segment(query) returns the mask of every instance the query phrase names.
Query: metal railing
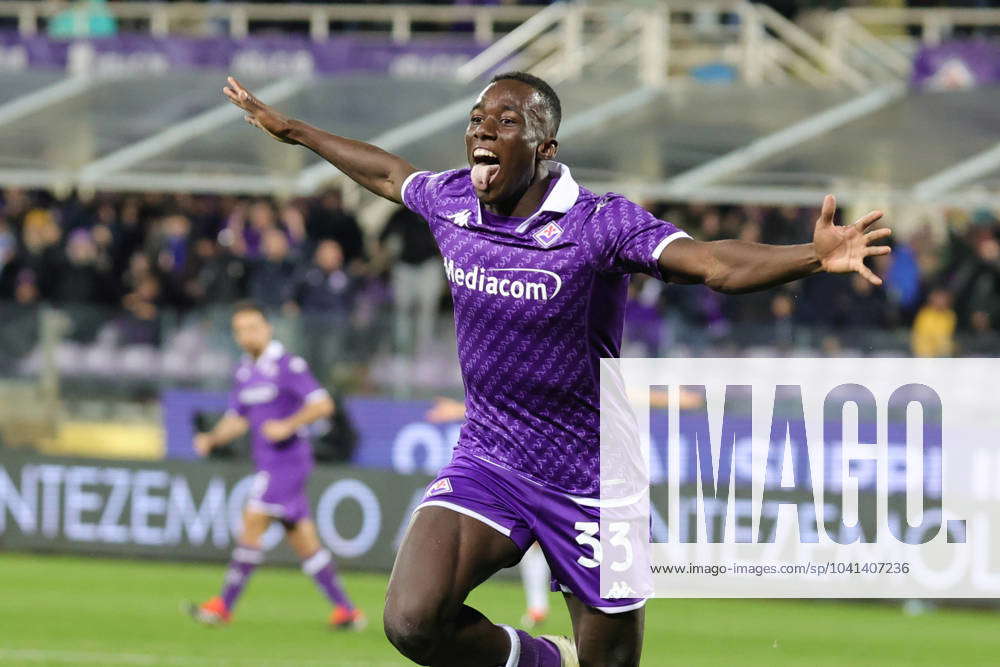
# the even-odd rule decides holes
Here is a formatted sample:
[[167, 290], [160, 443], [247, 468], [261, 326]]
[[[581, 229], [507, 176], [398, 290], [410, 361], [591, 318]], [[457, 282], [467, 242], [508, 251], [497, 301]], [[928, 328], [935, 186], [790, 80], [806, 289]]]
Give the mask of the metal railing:
[[[871, 82], [872, 74], [851, 58], [851, 50], [861, 45], [883, 65], [883, 73], [903, 75], [906, 57], [870, 32], [877, 26], [918, 27], [923, 40], [932, 42], [959, 25], [1000, 25], [1000, 10], [907, 10], [851, 9], [833, 13], [826, 44], [764, 5], [739, 0], [679, 1], [641, 6], [624, 3], [557, 3], [545, 8], [510, 5], [493, 6], [400, 4], [396, 5], [275, 3], [117, 2], [104, 5], [107, 12], [133, 29], [146, 30], [155, 37], [176, 34], [217, 34], [221, 29], [237, 39], [253, 33], [257, 24], [286, 29], [306, 29], [314, 40], [328, 39], [334, 28], [380, 34], [402, 44], [421, 32], [451, 34], [457, 24], [471, 25], [473, 39], [489, 47], [457, 71], [458, 79], [469, 82], [503, 62], [537, 71], [558, 80], [575, 78], [596, 69], [613, 70], [634, 66], [644, 85], [662, 86], [670, 79], [686, 78], [693, 68], [710, 63], [731, 66], [735, 76], [752, 85], [798, 79], [815, 86], [846, 85], [860, 90]], [[62, 0], [0, 0], [0, 18], [16, 19], [22, 35], [38, 33], [51, 18], [74, 7]]]
[[912, 57], [873, 33], [860, 22], [856, 18], [851, 10], [842, 10], [830, 15], [827, 26], [826, 43], [838, 61], [850, 63], [871, 78], [879, 81], [908, 79], [912, 70]]
[[[582, 78], [627, 78], [635, 87], [618, 99], [600, 100], [615, 111], [622, 100], [634, 109], [666, 88], [685, 84], [703, 65], [717, 66], [730, 79], [755, 87], [797, 81], [816, 87], [841, 87], [875, 93], [880, 102], [872, 106], [859, 96], [856, 103], [869, 112], [901, 96], [912, 65], [912, 51], [922, 43], [933, 44], [959, 29], [1000, 27], [1000, 10], [853, 8], [827, 13], [823, 40], [764, 6], [740, 0], [677, 0], [668, 5], [603, 2], [557, 3], [545, 8], [469, 6], [120, 2], [106, 5], [115, 16], [145, 25], [156, 35], [209, 30], [224, 18], [232, 35], [248, 34], [259, 20], [290, 25], [307, 22], [315, 39], [329, 35], [332, 24], [353, 23], [401, 42], [413, 37], [418, 24], [428, 23], [449, 30], [461, 21], [475, 26], [475, 38], [492, 43], [456, 71], [456, 78], [469, 84], [501, 66], [529, 70], [556, 83]], [[171, 174], [167, 182], [128, 171], [137, 160], [156, 155], [185, 138], [239, 116], [235, 109], [222, 105], [95, 160], [81, 171], [3, 169], [0, 182], [43, 187], [202, 189], [208, 191], [249, 192], [278, 190], [312, 192], [339, 175], [327, 164], [309, 166], [283, 184], [275, 180], [204, 174]], [[699, 198], [797, 203], [815, 199], [813, 190], [772, 183], [770, 188], [710, 187], [721, 174], [787, 148], [796, 133], [763, 138], [671, 182], [630, 184], [643, 192], [679, 195], [677, 184], [696, 179]], [[962, 184], [1000, 164], [1000, 148], [993, 147], [963, 163], [927, 179], [918, 189], [939, 204], [967, 207], [996, 204], [1000, 199], [994, 192], [954, 192], [956, 182]], [[439, 109], [367, 139], [395, 151], [462, 118], [470, 104], [468, 99], [445, 100]], [[13, 121], [81, 94], [91, 82], [86, 76], [55, 84], [0, 108], [0, 123]], [[33, 32], [70, 3], [0, 0], [0, 17], [17, 16], [23, 32]], [[827, 114], [808, 120], [795, 130], [826, 131], [856, 118], [848, 113], [833, 123]], [[882, 192], [880, 200], [905, 202], [915, 194], [909, 188]], [[298, 83], [285, 80], [277, 85], [293, 92]], [[854, 198], [867, 198], [866, 188], [858, 188]], [[611, 190], [630, 186], [626, 183], [607, 183]], [[362, 196], [348, 185], [347, 196]], [[267, 94], [268, 102], [281, 97]]]
[[[472, 22], [475, 39], [481, 43], [490, 43], [498, 32], [504, 32], [528, 19], [538, 11], [536, 7], [509, 5], [491, 6], [402, 4], [398, 5], [272, 3], [148, 2], [109, 2], [104, 9], [117, 19], [136, 22], [147, 27], [151, 35], [162, 36], [178, 33], [217, 33], [221, 22], [232, 37], [241, 38], [251, 33], [254, 22], [279, 24], [289, 28], [307, 25], [313, 39], [320, 40], [328, 38], [333, 23], [350, 24], [355, 32], [361, 29], [387, 34], [396, 42], [406, 42], [413, 36], [416, 24], [431, 24], [444, 32], [457, 22]], [[20, 33], [27, 35], [37, 34], [44, 21], [73, 7], [70, 2], [50, 0], [35, 2], [20, 0], [0, 0], [0, 18], [16, 19]]]
[[860, 7], [841, 10], [859, 24], [874, 32], [883, 34], [889, 37], [899, 37], [906, 41], [916, 40], [926, 45], [935, 45], [955, 34], [957, 29], [967, 29], [1000, 28], [1000, 9], [982, 8], [949, 8], [945, 7], [923, 8], [899, 8]]

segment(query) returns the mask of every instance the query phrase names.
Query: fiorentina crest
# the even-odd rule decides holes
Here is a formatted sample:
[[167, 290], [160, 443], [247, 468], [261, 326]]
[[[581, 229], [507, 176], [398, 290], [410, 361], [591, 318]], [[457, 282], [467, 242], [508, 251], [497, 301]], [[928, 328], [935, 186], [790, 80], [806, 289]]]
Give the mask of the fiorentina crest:
[[452, 491], [452, 487], [448, 478], [443, 478], [434, 482], [428, 489], [425, 495], [430, 496], [453, 492]]
[[554, 244], [557, 239], [562, 235], [563, 229], [554, 222], [549, 222], [541, 229], [533, 235], [535, 239], [542, 247], [547, 248]]

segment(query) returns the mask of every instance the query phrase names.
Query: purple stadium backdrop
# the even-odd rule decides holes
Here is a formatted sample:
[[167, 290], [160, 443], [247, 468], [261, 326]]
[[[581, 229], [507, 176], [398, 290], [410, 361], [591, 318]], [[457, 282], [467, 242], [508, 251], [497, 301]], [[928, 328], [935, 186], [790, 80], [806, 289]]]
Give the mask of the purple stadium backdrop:
[[337, 37], [319, 42], [303, 37], [287, 36], [253, 36], [238, 40], [225, 37], [176, 37], [160, 38], [139, 34], [125, 34], [106, 38], [63, 41], [41, 36], [22, 36], [15, 32], [0, 32], [0, 62], [6, 70], [37, 68], [66, 70], [71, 73], [110, 74], [165, 73], [173, 69], [192, 70], [200, 69], [229, 71], [237, 74], [267, 76], [300, 75], [329, 75], [355, 72], [382, 73], [403, 77], [424, 77], [450, 73], [480, 51], [481, 47], [470, 39], [457, 36], [453, 39], [416, 39], [406, 43], [394, 43], [387, 39], [352, 37]]
[[982, 85], [995, 85], [1000, 83], [1000, 47], [995, 43], [980, 41], [955, 41], [933, 46], [924, 47], [918, 53], [914, 62], [912, 81], [916, 86], [934, 90], [947, 90], [969, 88]]

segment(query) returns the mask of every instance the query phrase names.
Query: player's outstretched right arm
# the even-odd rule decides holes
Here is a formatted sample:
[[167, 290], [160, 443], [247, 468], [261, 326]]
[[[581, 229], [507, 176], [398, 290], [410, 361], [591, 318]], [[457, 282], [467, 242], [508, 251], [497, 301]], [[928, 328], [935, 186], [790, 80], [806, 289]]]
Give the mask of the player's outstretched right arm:
[[335, 135], [280, 113], [259, 100], [233, 77], [227, 77], [228, 85], [222, 89], [228, 99], [246, 113], [245, 120], [283, 143], [305, 146], [332, 164], [353, 180], [375, 194], [402, 204], [401, 187], [407, 176], [417, 170], [405, 160], [368, 143]]

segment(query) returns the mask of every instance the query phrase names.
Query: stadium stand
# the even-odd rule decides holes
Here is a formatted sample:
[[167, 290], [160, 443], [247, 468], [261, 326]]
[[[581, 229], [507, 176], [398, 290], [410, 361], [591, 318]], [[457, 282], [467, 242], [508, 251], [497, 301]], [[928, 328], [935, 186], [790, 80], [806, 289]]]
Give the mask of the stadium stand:
[[[310, 153], [275, 147], [268, 138], [247, 132], [238, 113], [220, 100], [220, 63], [199, 60], [197, 44], [223, 47], [245, 82], [288, 113], [398, 151], [423, 168], [444, 169], [462, 162], [458, 134], [478, 77], [501, 66], [530, 68], [557, 83], [566, 111], [560, 156], [589, 187], [623, 192], [702, 238], [739, 238], [789, 242], [806, 238], [816, 206], [825, 190], [836, 190], [847, 215], [864, 207], [883, 206], [894, 220], [896, 254], [874, 267], [888, 282], [884, 292], [843, 280], [814, 279], [796, 287], [733, 300], [701, 289], [635, 282], [626, 350], [632, 354], [978, 354], [989, 353], [1000, 311], [995, 299], [996, 158], [990, 148], [996, 85], [933, 68], [950, 35], [987, 34], [1000, 20], [993, 10], [800, 9], [797, 24], [785, 18], [793, 13], [742, 2], [672, 3], [668, 11], [645, 3], [533, 6], [404, 5], [387, 14], [372, 5], [111, 2], [98, 8], [119, 22], [122, 34], [103, 41], [62, 41], [44, 35], [69, 4], [3, 2], [0, 11], [14, 30], [4, 33], [0, 118], [0, 183], [4, 184], [0, 222], [0, 295], [4, 318], [0, 364], [8, 378], [39, 378], [49, 364], [61, 379], [63, 395], [157, 391], [175, 383], [214, 388], [224, 383], [234, 357], [225, 329], [227, 303], [253, 296], [275, 311], [281, 332], [310, 357], [328, 380], [351, 390], [430, 393], [457, 389], [452, 345], [443, 341], [418, 355], [393, 329], [392, 251], [377, 240], [392, 208], [371, 199]], [[343, 276], [323, 295], [310, 287], [319, 274]], [[433, 325], [440, 335], [450, 327], [443, 302]], [[36, 333], [45, 328], [56, 332], [51, 351]], [[951, 342], [924, 345], [924, 328]], [[364, 62], [330, 50], [343, 42]]]

